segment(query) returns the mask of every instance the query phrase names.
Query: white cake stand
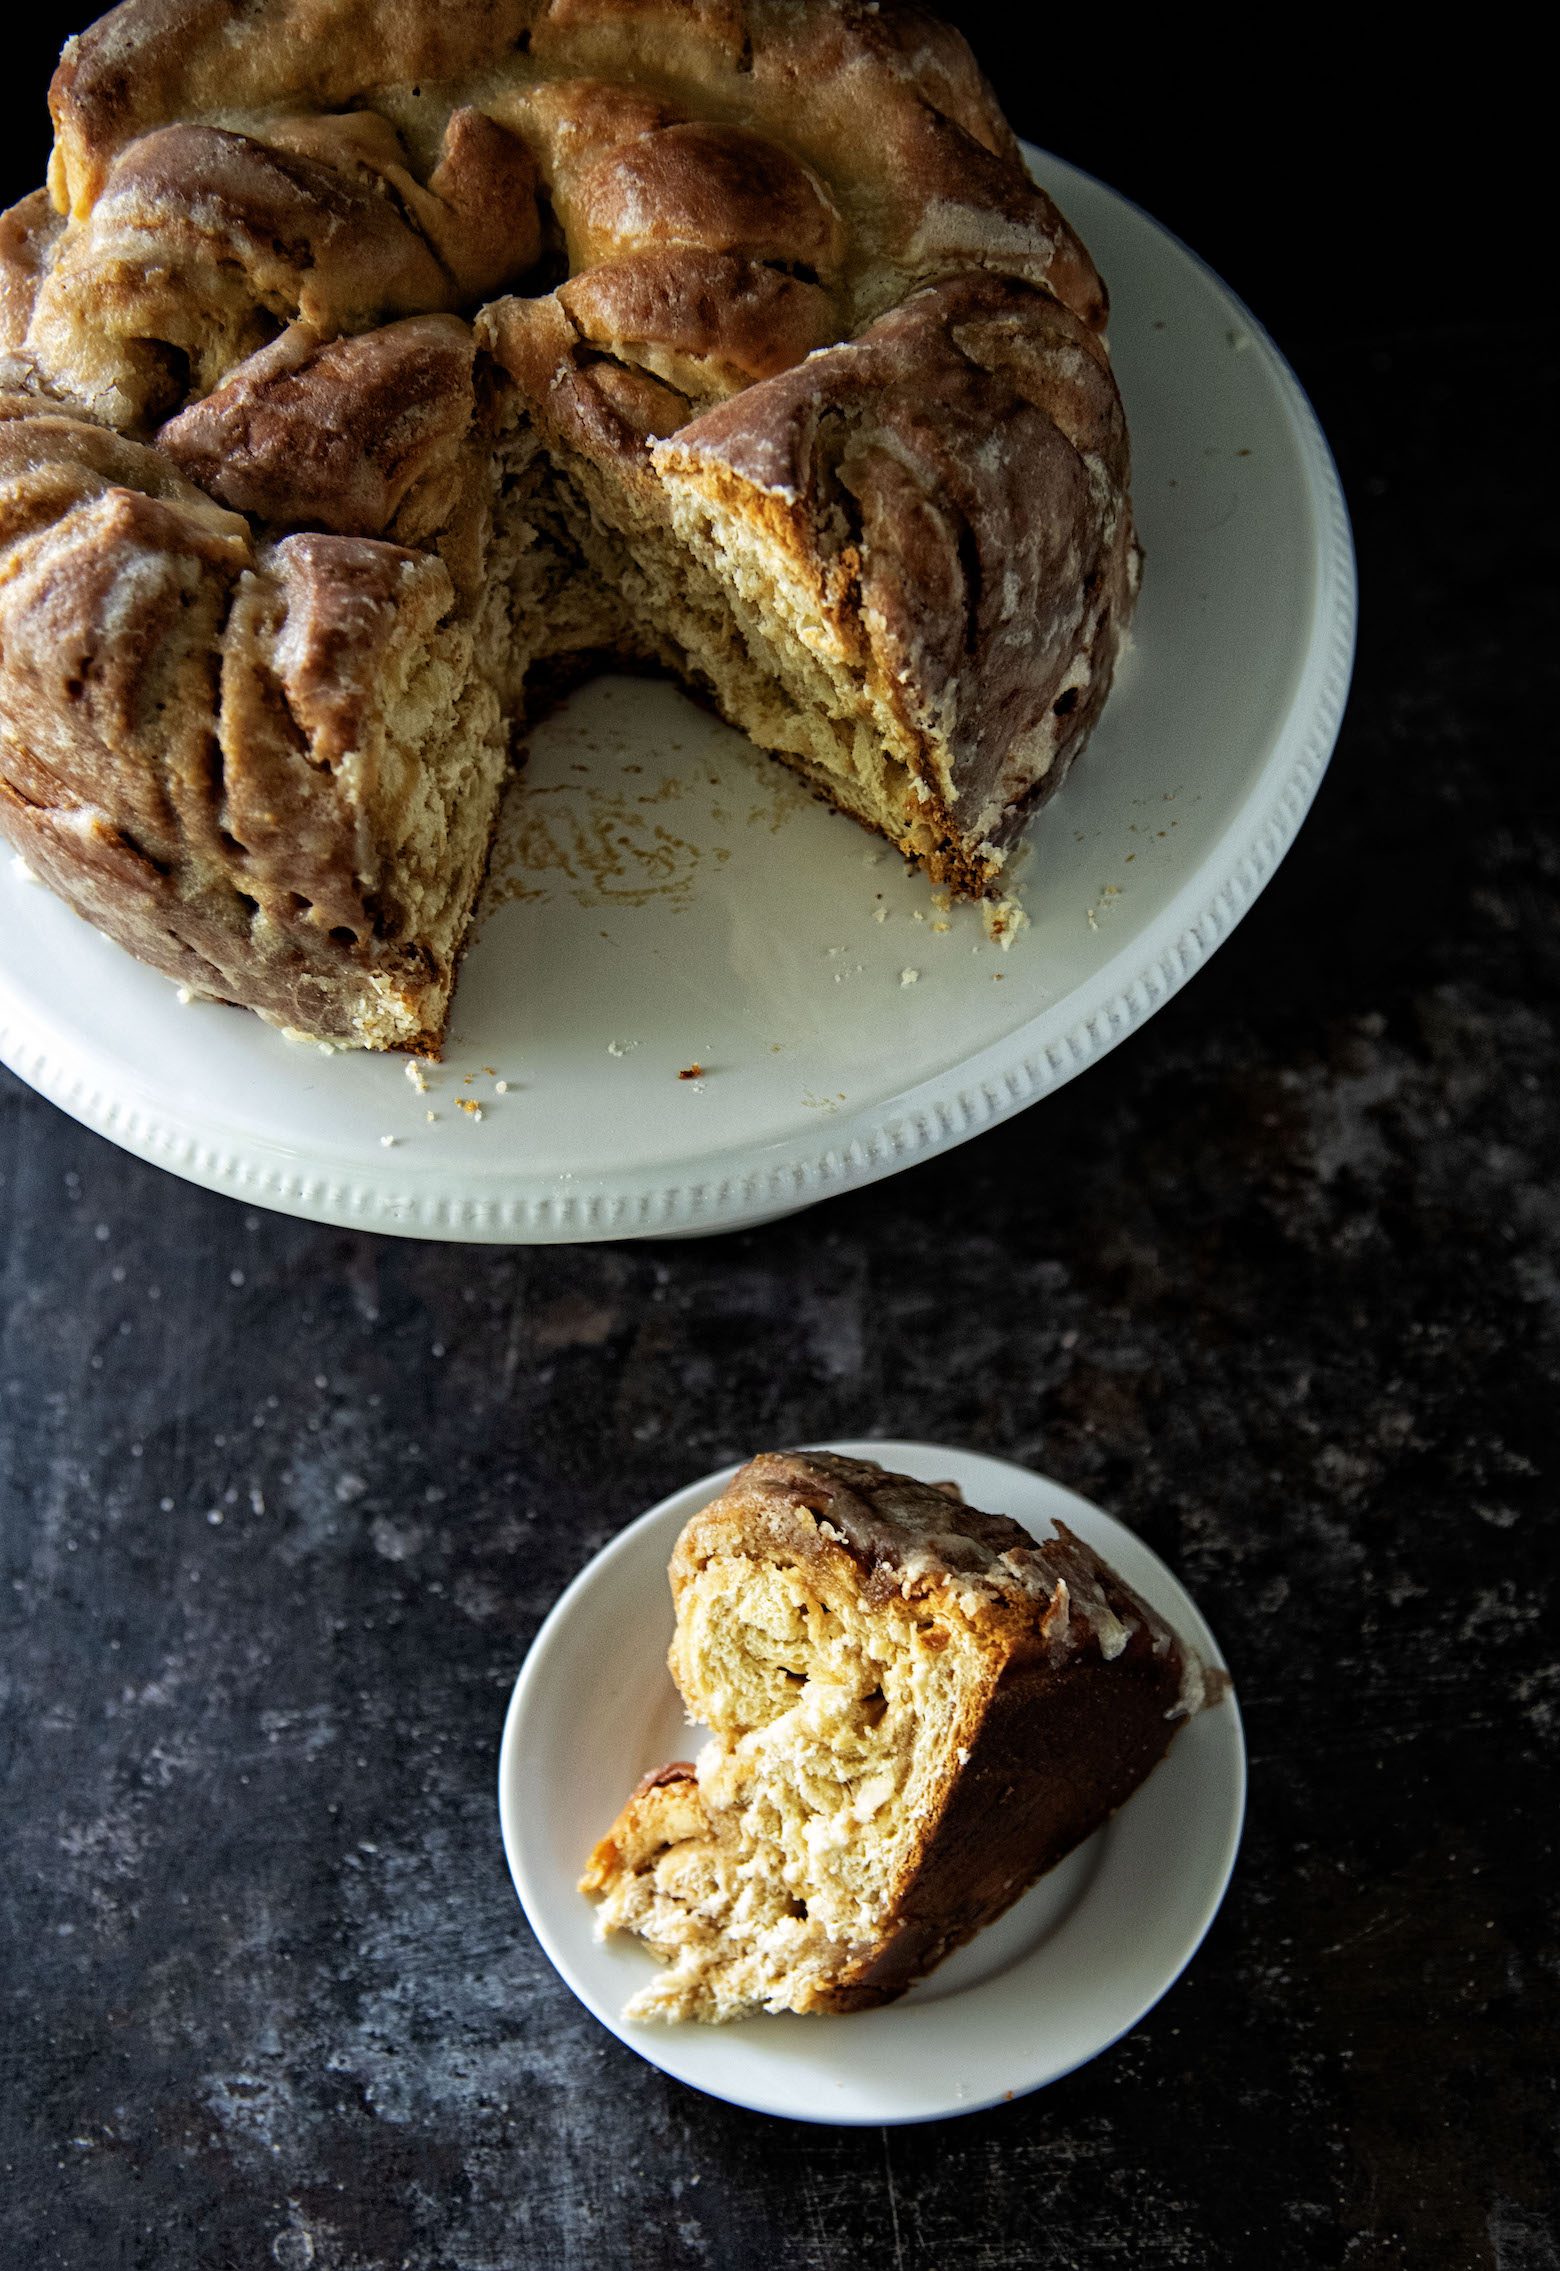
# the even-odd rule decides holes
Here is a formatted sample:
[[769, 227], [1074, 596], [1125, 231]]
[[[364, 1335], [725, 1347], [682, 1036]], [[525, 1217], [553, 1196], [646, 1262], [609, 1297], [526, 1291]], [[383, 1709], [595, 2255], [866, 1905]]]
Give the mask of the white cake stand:
[[1162, 1004], [1230, 933], [1293, 839], [1334, 745], [1352, 664], [1355, 588], [1349, 526], [1326, 443], [1292, 374], [1258, 325], [1212, 274], [1149, 217], [1097, 182], [1036, 151], [1031, 162], [1088, 243], [1113, 292], [1112, 347], [1134, 439], [1136, 511], [1148, 561], [1134, 639], [1100, 728], [1061, 795], [1037, 817], [1016, 875], [1031, 923], [1006, 953], [987, 941], [977, 910], [940, 910], [927, 884], [668, 685], [607, 678], [587, 687], [532, 736], [529, 770], [511, 792], [483, 915], [456, 993], [448, 1061], [417, 1094], [399, 1061], [290, 1045], [249, 1014], [193, 1004], [0, 861], [0, 1057], [41, 1093], [124, 1148], [216, 1190], [306, 1218], [441, 1239], [537, 1243], [699, 1233], [756, 1223], [926, 1159], [1035, 1101], [1114, 1045]]

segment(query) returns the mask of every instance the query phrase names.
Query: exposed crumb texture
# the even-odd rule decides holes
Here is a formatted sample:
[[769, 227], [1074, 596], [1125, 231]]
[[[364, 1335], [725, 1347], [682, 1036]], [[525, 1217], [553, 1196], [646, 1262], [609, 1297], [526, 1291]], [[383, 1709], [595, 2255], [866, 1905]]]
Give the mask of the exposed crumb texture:
[[713, 1731], [699, 1759], [646, 1777], [592, 1855], [581, 1889], [599, 1898], [601, 1929], [637, 1934], [667, 1967], [626, 2006], [630, 2019], [725, 2021], [764, 2011], [853, 2011], [890, 2001], [1014, 1900], [1108, 1818], [1152, 1770], [1189, 1714], [1223, 1695], [1224, 1675], [1205, 1668], [1143, 1601], [1062, 1524], [1044, 1545], [1009, 1520], [964, 1508], [953, 1485], [933, 1487], [834, 1454], [761, 1454], [682, 1532], [669, 1569], [678, 1622], [669, 1664], [690, 1713]]
[[1126, 428], [1103, 340], [1105, 291], [1083, 247], [1034, 183], [964, 43], [903, 0], [668, 11], [656, 0], [363, 10], [354, 0], [253, 0], [238, 25], [208, 0], [130, 0], [67, 47], [51, 93], [58, 131], [49, 184], [0, 221], [0, 827], [34, 871], [98, 927], [199, 996], [245, 1003], [280, 1027], [344, 1045], [437, 1053], [517, 726], [603, 659], [669, 669], [817, 790], [961, 895], [995, 898], [1016, 832], [1061, 782], [1105, 700], [1136, 584]]

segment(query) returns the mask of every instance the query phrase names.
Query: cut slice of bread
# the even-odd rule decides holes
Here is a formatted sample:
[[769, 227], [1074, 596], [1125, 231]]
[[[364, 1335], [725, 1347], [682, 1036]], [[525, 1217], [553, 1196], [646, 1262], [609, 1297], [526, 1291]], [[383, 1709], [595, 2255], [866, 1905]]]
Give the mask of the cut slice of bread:
[[678, 1762], [644, 1779], [592, 1855], [581, 1889], [600, 1899], [600, 1929], [637, 1935], [668, 1967], [626, 2006], [629, 2019], [725, 2021], [764, 2011], [852, 2011], [888, 2003], [980, 1929], [1107, 1820], [1152, 1771], [1189, 1715], [1223, 1694], [1224, 1675], [1210, 1669], [1064, 1524], [1042, 1545], [1013, 1521], [964, 1508], [953, 1485], [935, 1487], [832, 1453], [761, 1454], [682, 1532], [669, 1569], [678, 1622], [669, 1665], [691, 1716], [712, 1731], [696, 1764]]

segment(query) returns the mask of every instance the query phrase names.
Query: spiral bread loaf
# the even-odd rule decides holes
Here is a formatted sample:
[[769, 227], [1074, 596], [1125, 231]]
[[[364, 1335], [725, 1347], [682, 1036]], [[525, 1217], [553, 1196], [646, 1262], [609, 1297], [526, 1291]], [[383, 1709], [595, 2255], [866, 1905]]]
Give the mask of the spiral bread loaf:
[[645, 1778], [592, 1855], [581, 1889], [598, 1899], [601, 1928], [637, 1936], [668, 1966], [627, 2005], [628, 2018], [726, 2020], [762, 2011], [857, 2011], [890, 2001], [1001, 1912], [1119, 1808], [1152, 1770], [1190, 1714], [1221, 1699], [1226, 1684], [1064, 1524], [1040, 1544], [1012, 1520], [964, 1508], [954, 1485], [928, 1486], [869, 1462], [825, 1453], [760, 1454], [682, 1532], [669, 1569], [678, 1622], [669, 1664], [689, 1712], [712, 1732], [696, 1765], [679, 1762]]
[[961, 894], [992, 893], [1022, 821], [1058, 785], [1104, 702], [1136, 578], [1125, 424], [1103, 341], [1106, 295], [1083, 246], [1037, 187], [962, 40], [907, 0], [175, 0], [129, 0], [68, 45], [50, 92], [57, 131], [49, 185], [0, 219], [0, 824], [29, 866], [106, 933], [195, 992], [248, 1005], [281, 1026], [351, 1045], [436, 1051], [518, 724], [572, 676], [611, 656], [671, 669], [813, 786]]

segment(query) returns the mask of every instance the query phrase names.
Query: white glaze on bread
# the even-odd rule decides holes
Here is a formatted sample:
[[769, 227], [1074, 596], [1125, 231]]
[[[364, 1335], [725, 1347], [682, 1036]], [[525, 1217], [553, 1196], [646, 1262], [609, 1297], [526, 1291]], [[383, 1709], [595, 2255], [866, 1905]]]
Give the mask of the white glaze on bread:
[[[1135, 579], [1126, 430], [1102, 339], [1106, 295], [1083, 246], [1021, 166], [1011, 135], [961, 40], [905, 0], [418, 0], [372, 12], [348, 0], [256, 0], [237, 27], [225, 0], [129, 0], [67, 47], [51, 95], [58, 129], [50, 188], [0, 220], [0, 342], [17, 427], [34, 419], [92, 475], [101, 430], [144, 452], [127, 488], [171, 507], [88, 508], [62, 476], [46, 544], [76, 663], [51, 675], [35, 666], [45, 494], [27, 464], [0, 465], [0, 823], [32, 866], [103, 929], [183, 983], [351, 1045], [436, 1050], [507, 764], [509, 733], [569, 659], [612, 654], [677, 670], [756, 741], [958, 893], [995, 893], [1014, 834], [1060, 783], [1104, 702]], [[304, 636], [285, 611], [343, 611], [351, 583], [364, 620], [337, 644], [329, 747], [260, 652]], [[244, 516], [243, 565], [188, 544], [191, 487]], [[445, 579], [390, 557], [276, 550], [294, 532], [414, 551]], [[293, 874], [278, 821], [252, 841], [252, 815], [308, 808]], [[174, 578], [186, 594], [178, 622], [128, 598]]]

